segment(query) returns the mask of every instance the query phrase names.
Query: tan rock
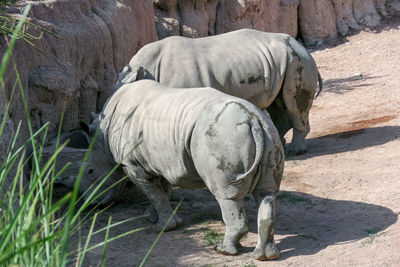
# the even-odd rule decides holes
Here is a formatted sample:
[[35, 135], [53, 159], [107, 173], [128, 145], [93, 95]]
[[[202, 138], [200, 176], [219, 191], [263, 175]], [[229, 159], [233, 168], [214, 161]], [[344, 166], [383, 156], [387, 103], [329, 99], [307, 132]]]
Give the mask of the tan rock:
[[[119, 71], [142, 46], [157, 39], [154, 23], [154, 12], [152, 0], [119, 0], [115, 1], [101, 0], [88, 1], [84, 0], [77, 0], [72, 3], [68, 1], [34, 1], [30, 15], [32, 22], [48, 29], [59, 35], [63, 39], [58, 39], [48, 34], [44, 34], [36, 44], [43, 52], [45, 57], [38, 53], [34, 48], [22, 41], [17, 41], [13, 56], [18, 67], [22, 83], [29, 106], [32, 123], [35, 131], [49, 120], [50, 124], [49, 137], [53, 137], [58, 128], [62, 111], [65, 106], [65, 119], [63, 123], [63, 130], [68, 131], [78, 128], [78, 118], [88, 120], [88, 111], [99, 111], [111, 93]], [[20, 98], [16, 95], [10, 114], [15, 126], [20, 120], [26, 122], [24, 111]], [[6, 98], [9, 97], [15, 78], [13, 70], [9, 68], [6, 78]], [[28, 135], [27, 127], [23, 127], [21, 139], [26, 139]], [[0, 50], [3, 54], [6, 47], [5, 42], [0, 41]], [[31, 29], [32, 34], [39, 36], [39, 31]], [[23, 8], [22, 2], [19, 8]]]
[[169, 36], [178, 35], [195, 38], [199, 37], [203, 37], [216, 34], [214, 30], [218, 0], [153, 0], [155, 11], [156, 28], [159, 39], [162, 39]]
[[328, 38], [335, 37], [337, 33], [335, 13], [332, 2], [331, 0], [300, 0], [299, 9], [299, 17], [301, 33], [304, 41], [307, 44], [311, 44], [315, 43], [320, 40]]
[[216, 33], [222, 33], [244, 28], [250, 28], [270, 32], [279, 32], [279, 16], [280, 0], [239, 0], [235, 1], [227, 0], [220, 0], [219, 3], [217, 12]]
[[182, 36], [191, 37], [204, 37], [215, 34], [214, 25], [215, 27], [216, 14], [216, 10], [218, 2], [217, 0], [180, 0], [179, 5], [182, 22]]
[[386, 2], [388, 1], [384, 0], [375, 0], [374, 3], [375, 1], [375, 6], [377, 11], [379, 11], [379, 13], [383, 16], [387, 16], [389, 15], [387, 11], [386, 10]]
[[333, 5], [335, 10], [336, 20], [337, 31], [342, 35], [346, 35], [348, 33], [349, 29], [350, 28], [357, 29], [360, 27], [353, 15], [353, 0], [332, 0]]
[[278, 31], [283, 33], [287, 33], [288, 34], [295, 38], [297, 37], [298, 31], [298, 11], [299, 1], [301, 0], [281, 0], [279, 3], [279, 10], [278, 27]]
[[374, 4], [374, 0], [353, 0], [353, 10], [355, 19], [360, 23], [370, 27], [374, 27], [378, 25], [379, 24], [381, 19], [376, 10]]
[[391, 13], [400, 12], [400, 0], [388, 0], [388, 3], [387, 3], [390, 8]]
[[181, 35], [180, 22], [180, 16], [178, 8], [178, 0], [153, 0], [153, 2], [155, 13], [155, 25], [158, 37], [158, 39], [162, 39], [169, 36], [177, 35]]

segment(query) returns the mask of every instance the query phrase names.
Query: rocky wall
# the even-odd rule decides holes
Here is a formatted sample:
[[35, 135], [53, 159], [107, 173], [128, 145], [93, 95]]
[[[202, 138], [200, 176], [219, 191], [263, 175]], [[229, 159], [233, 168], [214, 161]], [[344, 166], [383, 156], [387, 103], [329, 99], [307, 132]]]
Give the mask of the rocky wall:
[[[56, 0], [50, 1], [31, 1], [33, 6], [29, 15], [31, 22], [46, 28], [62, 38], [57, 38], [49, 34], [43, 34], [42, 38], [34, 43], [44, 54], [43, 56], [33, 47], [22, 41], [17, 41], [13, 54], [13, 59], [18, 68], [28, 105], [33, 128], [37, 129], [47, 122], [51, 123], [49, 129], [50, 137], [54, 135], [59, 126], [62, 111], [65, 110], [65, 118], [62, 126], [64, 131], [68, 131], [78, 128], [78, 120], [89, 121], [89, 111], [100, 111], [104, 103], [111, 94], [112, 89], [120, 70], [139, 49], [146, 44], [157, 40], [155, 28], [153, 3], [149, 0], [72, 0], [64, 1]], [[17, 94], [9, 116], [16, 126], [20, 120], [25, 121], [24, 108]], [[15, 72], [9, 67], [6, 77], [6, 100], [10, 95], [12, 86], [15, 80]], [[0, 41], [0, 50], [5, 52], [6, 42]], [[29, 29], [31, 34], [39, 36], [41, 33], [33, 29]], [[29, 135], [25, 126], [22, 133], [25, 138]], [[14, 11], [18, 14], [18, 10], [24, 8], [21, 3]]]
[[358, 29], [362, 27], [374, 27], [378, 25], [383, 17], [400, 10], [400, 0], [394, 0], [197, 0], [186, 1], [182, 0], [153, 0], [155, 11], [157, 34], [160, 39], [173, 35], [179, 35], [196, 38], [227, 32], [243, 28], [250, 28], [272, 32], [281, 32], [289, 34], [295, 37], [301, 37], [306, 44], [313, 44], [321, 40], [335, 37], [339, 34], [346, 35], [350, 29]]

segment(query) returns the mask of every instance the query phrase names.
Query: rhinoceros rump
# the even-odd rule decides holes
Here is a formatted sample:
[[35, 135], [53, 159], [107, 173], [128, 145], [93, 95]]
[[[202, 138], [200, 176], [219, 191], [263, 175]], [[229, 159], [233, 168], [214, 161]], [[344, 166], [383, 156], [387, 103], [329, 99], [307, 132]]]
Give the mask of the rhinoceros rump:
[[[258, 220], [258, 242], [254, 252], [254, 257], [259, 260], [272, 259], [279, 257], [279, 252], [274, 242], [274, 226], [275, 196], [279, 189], [284, 163], [284, 152], [277, 131], [268, 115], [264, 114], [250, 103], [242, 99], [227, 95], [211, 88], [178, 89], [165, 87], [154, 81], [144, 80], [123, 86], [108, 100], [102, 112], [90, 127], [85, 125], [89, 138], [97, 131], [98, 135], [81, 180], [80, 190], [84, 191], [113, 168], [117, 162], [121, 164], [121, 170], [143, 191], [154, 207], [148, 210], [152, 213], [150, 218], [156, 220], [159, 227], [163, 227], [172, 213], [169, 201], [169, 193], [172, 185], [184, 188], [208, 188], [218, 201], [226, 227], [225, 239], [216, 248], [218, 252], [231, 255], [238, 254], [240, 238], [248, 231], [246, 214], [243, 205], [243, 199], [246, 194], [252, 193], [259, 205]], [[171, 230], [183, 222], [176, 214], [166, 229]], [[112, 189], [103, 197], [102, 201], [110, 201], [118, 192]], [[119, 177], [112, 175], [103, 186], [105, 188], [114, 183]], [[131, 150], [139, 141], [143, 141], [135, 150]]]
[[209, 86], [228, 94], [248, 100], [262, 110], [267, 108], [284, 144], [284, 135], [293, 127], [293, 138], [291, 144], [285, 148], [288, 155], [306, 153], [305, 138], [310, 130], [308, 117], [315, 93], [318, 79], [322, 89], [322, 83], [314, 60], [304, 47], [289, 35], [277, 33], [267, 33], [255, 30], [244, 29], [215, 36], [195, 39], [176, 36], [170, 37], [144, 46], [121, 71], [115, 90], [124, 84], [143, 79], [153, 79], [169, 87], [189, 88]]

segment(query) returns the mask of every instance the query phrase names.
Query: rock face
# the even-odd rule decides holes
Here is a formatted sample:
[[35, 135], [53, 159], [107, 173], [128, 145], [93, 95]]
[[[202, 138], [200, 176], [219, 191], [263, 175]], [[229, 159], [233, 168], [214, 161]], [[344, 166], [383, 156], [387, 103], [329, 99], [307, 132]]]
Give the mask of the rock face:
[[263, 31], [276, 32], [278, 31], [279, 5], [280, 0], [247, 0], [237, 1], [223, 0], [219, 2], [217, 14], [216, 33], [222, 33], [245, 28], [251, 28]]
[[203, 37], [215, 34], [214, 26], [216, 17], [216, 12], [217, 0], [154, 0], [155, 16], [157, 33], [160, 39], [173, 35], [178, 35], [190, 37]]
[[328, 0], [300, 0], [299, 11], [299, 17], [301, 32], [305, 43], [311, 44], [323, 39], [335, 37], [337, 33], [335, 15], [333, 6], [332, 1]]
[[[59, 126], [61, 114], [65, 109], [65, 118], [62, 126], [64, 131], [68, 131], [78, 128], [78, 120], [89, 121], [89, 111], [100, 110], [111, 92], [120, 70], [141, 47], [157, 39], [153, 17], [154, 11], [152, 2], [145, 0], [119, 0], [115, 1], [101, 0], [75, 0], [73, 1], [35, 1], [30, 12], [31, 21], [36, 24], [42, 26], [59, 35], [62, 39], [46, 34], [35, 44], [43, 51], [44, 57], [25, 42], [18, 41], [14, 51], [13, 56], [18, 67], [28, 105], [34, 131], [48, 121], [51, 122], [49, 132], [51, 137]], [[10, 117], [15, 124], [20, 120], [25, 121], [24, 113], [20, 98], [16, 96], [16, 100], [10, 113]], [[14, 71], [10, 67], [6, 76], [7, 99], [10, 94], [15, 78]], [[22, 133], [26, 139], [27, 135], [26, 127]], [[40, 35], [38, 31], [32, 30], [32, 34]], [[4, 42], [0, 48], [3, 52], [5, 48]]]
[[358, 22], [367, 26], [373, 27], [377, 26], [380, 22], [380, 17], [375, 9], [374, 0], [353, 0], [353, 6], [354, 16], [355, 18]]
[[336, 19], [336, 26], [339, 34], [344, 35], [348, 32], [350, 28], [357, 29], [360, 27], [353, 15], [353, 0], [332, 0], [335, 11]]
[[207, 36], [245, 28], [251, 28], [265, 31], [286, 33], [296, 37], [302, 37], [306, 44], [313, 44], [321, 40], [334, 37], [338, 34], [344, 35], [348, 33], [349, 29], [358, 29], [362, 26], [374, 27], [379, 24], [382, 16], [387, 16], [393, 10], [400, 8], [399, 0], [197, 0], [184, 1], [180, 0], [153, 0], [155, 11], [157, 33], [160, 39], [173, 35], [181, 35], [194, 38]]
[[195, 38], [208, 36], [222, 33], [244, 28], [252, 28], [264, 31], [277, 32], [284, 32], [297, 37], [297, 11], [299, 0], [193, 0], [153, 0], [155, 11], [156, 28], [159, 39], [174, 35], [178, 35]]

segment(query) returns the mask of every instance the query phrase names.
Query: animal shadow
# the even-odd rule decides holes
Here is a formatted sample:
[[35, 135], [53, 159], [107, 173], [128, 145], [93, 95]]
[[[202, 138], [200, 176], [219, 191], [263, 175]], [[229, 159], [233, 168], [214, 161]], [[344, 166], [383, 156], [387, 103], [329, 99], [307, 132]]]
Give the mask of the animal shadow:
[[308, 147], [308, 153], [296, 156], [288, 157], [287, 160], [300, 160], [326, 155], [336, 154], [345, 152], [354, 151], [373, 146], [378, 146], [397, 139], [400, 138], [400, 126], [385, 126], [381, 127], [364, 128], [341, 132], [318, 137], [305, 140]]
[[[276, 241], [281, 252], [281, 257], [277, 260], [284, 260], [290, 257], [300, 255], [310, 255], [315, 254], [329, 246], [341, 243], [353, 242], [368, 237], [372, 234], [380, 233], [385, 234], [384, 230], [396, 222], [399, 216], [390, 209], [382, 206], [360, 202], [352, 201], [327, 199], [307, 194], [288, 191], [281, 191], [278, 196], [276, 215], [276, 234], [286, 236], [281, 239]], [[257, 232], [256, 214], [249, 215], [250, 231]]]

